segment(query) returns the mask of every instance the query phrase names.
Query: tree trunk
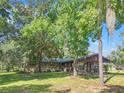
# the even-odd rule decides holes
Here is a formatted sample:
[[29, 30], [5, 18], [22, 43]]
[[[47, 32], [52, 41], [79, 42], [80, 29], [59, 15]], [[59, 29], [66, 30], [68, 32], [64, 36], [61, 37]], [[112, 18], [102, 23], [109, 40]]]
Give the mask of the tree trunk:
[[12, 67], [13, 73], [15, 71], [14, 68], [13, 64]]
[[104, 84], [103, 71], [103, 64], [102, 51], [102, 41], [100, 37], [98, 41], [99, 41], [98, 48], [99, 46], [99, 72], [100, 84], [101, 85], [103, 86]]
[[39, 60], [38, 67], [38, 71], [41, 72], [41, 62]]
[[74, 61], [73, 66], [73, 76], [77, 76], [77, 66], [75, 65], [77, 65], [76, 62], [77, 61]]
[[102, 0], [99, 0], [99, 7], [98, 12], [99, 10], [98, 23], [98, 44], [99, 58], [99, 73], [100, 85], [103, 86], [104, 84], [103, 71], [103, 64], [102, 51]]
[[41, 62], [39, 60], [39, 66], [38, 64], [39, 72], [41, 72]]
[[39, 61], [38, 65], [38, 69], [40, 73], [41, 72], [41, 68], [42, 58], [41, 54], [43, 53], [39, 54], [40, 55], [38, 59], [41, 59], [37, 61]]
[[1, 73], [3, 70], [3, 65], [1, 61]]

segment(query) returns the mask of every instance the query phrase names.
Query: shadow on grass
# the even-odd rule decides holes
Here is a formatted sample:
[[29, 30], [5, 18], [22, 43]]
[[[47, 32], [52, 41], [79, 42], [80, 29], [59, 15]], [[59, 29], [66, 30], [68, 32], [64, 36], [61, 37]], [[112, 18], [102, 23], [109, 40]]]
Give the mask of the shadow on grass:
[[116, 75], [112, 75], [108, 77], [104, 82], [105, 83], [107, 83], [110, 79], [114, 77]]
[[66, 89], [67, 88], [59, 90], [54, 91], [54, 93], [70, 93], [71, 89], [70, 88]]
[[109, 81], [109, 80], [115, 76], [119, 75], [120, 76], [124, 76], [124, 73], [118, 73], [120, 72], [116, 73], [107, 73], [109, 74], [106, 74], [110, 76], [103, 82], [105, 83]]
[[4, 85], [16, 82], [21, 81], [26, 81], [36, 79], [42, 80], [45, 79], [56, 78], [60, 78], [68, 76], [68, 74], [67, 73], [57, 72], [47, 72], [49, 73], [44, 72], [46, 73], [41, 73], [27, 74], [19, 74], [15, 73], [9, 74], [0, 75], [0, 85]]
[[108, 88], [107, 89], [103, 89], [100, 93], [124, 93], [124, 86], [116, 86], [111, 85], [107, 86]]
[[109, 73], [107, 74], [118, 75], [124, 75], [124, 73], [118, 72], [114, 73]]
[[0, 88], [0, 93], [51, 93], [50, 89], [48, 89], [52, 86], [48, 84], [44, 85], [29, 85], [17, 86], [13, 86], [9, 87], [11, 86], [7, 87], [4, 87]]

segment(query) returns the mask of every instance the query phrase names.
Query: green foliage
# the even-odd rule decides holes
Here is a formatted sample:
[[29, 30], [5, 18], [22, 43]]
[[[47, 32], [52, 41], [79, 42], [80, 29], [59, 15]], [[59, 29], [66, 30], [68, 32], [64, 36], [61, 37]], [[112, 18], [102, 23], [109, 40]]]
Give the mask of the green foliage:
[[124, 49], [123, 44], [122, 46], [118, 46], [118, 49], [116, 51], [112, 51], [111, 55], [109, 56], [111, 61], [116, 65], [120, 66], [124, 66]]
[[17, 44], [18, 43], [12, 40], [10, 41], [9, 41], [5, 43], [1, 44], [0, 51], [1, 49], [1, 59], [0, 57], [1, 64], [2, 66], [2, 62], [3, 64], [4, 62], [3, 67], [4, 65], [9, 72], [9, 69], [15, 69], [13, 67], [15, 66], [20, 67], [21, 63], [22, 65], [23, 56], [22, 58], [22, 53], [21, 53], [19, 45]]
[[43, 17], [39, 17], [41, 18], [35, 19], [35, 20], [31, 22], [32, 23], [27, 25], [22, 29], [22, 33], [24, 40], [25, 38], [25, 42], [27, 42], [24, 46], [26, 49], [25, 53], [27, 50], [28, 54], [28, 55], [36, 57], [36, 58], [35, 62], [39, 60], [42, 61], [42, 58], [49, 57], [56, 57], [56, 56], [58, 57], [60, 52], [59, 51], [59, 50], [56, 45], [56, 43], [53, 38], [55, 38], [52, 35], [53, 32], [50, 30], [49, 29], [50, 22], [48, 18]]
[[87, 54], [87, 50], [89, 43], [88, 45], [88, 40], [91, 36], [92, 39], [97, 34], [95, 33], [94, 33], [96, 29], [95, 26], [96, 26], [98, 13], [95, 9], [94, 7], [85, 7], [84, 2], [85, 1], [79, 0], [74, 0], [70, 2], [67, 0], [62, 1], [60, 0], [58, 4], [55, 8], [56, 10], [57, 16], [55, 21], [54, 19], [55, 24], [54, 22], [52, 29], [55, 33], [55, 37], [58, 41], [58, 43], [60, 46], [60, 48], [67, 48], [68, 51], [70, 56], [73, 57], [83, 56], [83, 55]]
[[10, 15], [11, 6], [8, 2], [8, 0], [1, 0], [0, 3], [0, 34], [3, 29], [5, 25], [6, 27], [7, 21], [7, 19], [10, 19], [9, 15]]
[[11, 5], [7, 2], [9, 2], [9, 0], [1, 0], [0, 3], [0, 13], [2, 17], [9, 18], [9, 14], [10, 14], [9, 10], [11, 9]]
[[1, 16], [0, 19], [0, 31], [3, 30], [3, 26], [4, 27], [6, 23], [4, 22], [6, 22], [5, 19], [4, 20]]
[[[38, 42], [43, 45], [44, 43], [44, 46], [52, 40], [56, 46], [59, 50], [68, 51], [68, 55], [71, 57], [75, 57], [82, 56], [86, 54], [87, 54], [87, 49], [89, 45], [88, 43], [89, 37], [94, 38], [94, 37], [96, 33], [94, 33], [95, 31], [95, 26], [97, 22], [97, 17], [98, 14], [96, 10], [92, 7], [84, 9], [83, 5], [81, 4], [84, 4], [83, 1], [77, 1], [75, 0], [71, 2], [66, 1], [66, 0], [63, 2], [62, 3], [61, 0], [48, 12], [48, 17], [45, 17], [43, 16], [37, 19], [36, 19], [29, 24], [24, 27], [22, 32], [24, 37], [28, 38], [29, 41], [33, 42], [33, 49], [38, 49], [44, 51], [42, 47]], [[57, 14], [53, 22], [53, 14]], [[48, 41], [46, 42], [46, 44], [44, 40]], [[38, 44], [39, 46], [41, 48], [38, 48]], [[40, 36], [40, 37], [38, 36], [39, 34]], [[95, 18], [96, 20], [94, 20]], [[65, 54], [64, 56], [66, 56]]]
[[49, 24], [48, 19], [45, 18], [45, 17], [41, 17], [31, 22], [31, 24], [26, 25], [23, 30], [23, 36], [26, 37], [30, 38], [35, 37], [33, 36], [37, 33], [41, 33], [39, 32], [43, 33], [48, 32], [48, 28]]
[[[89, 39], [96, 40], [98, 37], [98, 15], [99, 17], [98, 8], [98, 0], [92, 1], [94, 0], [26, 0], [27, 3], [23, 3], [23, 1], [9, 0], [0, 0], [0, 38], [1, 46], [8, 46], [8, 48], [4, 48], [1, 53], [3, 53], [4, 49], [11, 55], [9, 58], [14, 61], [12, 62], [19, 61], [26, 62], [29, 61], [36, 61], [34, 62], [41, 60], [41, 58], [50, 57], [72, 57], [76, 58], [87, 54], [88, 52], [89, 43]], [[123, 19], [124, 10], [123, 5], [124, 1], [122, 0], [110, 0], [111, 7], [116, 10], [117, 22], [117, 27], [120, 27], [120, 24], [124, 22]], [[102, 16], [102, 22], [106, 21], [105, 20], [106, 6], [106, 1], [102, 1], [101, 4], [102, 13], [101, 18]], [[16, 44], [12, 45], [13, 40]], [[20, 54], [16, 58], [14, 57], [18, 54]], [[12, 46], [13, 48], [9, 47]]]
[[44, 0], [46, 1], [42, 0], [26, 0], [25, 2], [28, 4], [22, 3], [23, 1], [18, 1], [12, 0], [11, 3], [12, 1], [14, 5], [13, 8], [13, 16], [15, 24], [20, 28], [22, 28], [25, 24], [29, 23], [36, 18], [37, 18], [43, 15], [46, 15], [47, 12], [51, 6], [51, 5], [53, 1], [54, 0]]

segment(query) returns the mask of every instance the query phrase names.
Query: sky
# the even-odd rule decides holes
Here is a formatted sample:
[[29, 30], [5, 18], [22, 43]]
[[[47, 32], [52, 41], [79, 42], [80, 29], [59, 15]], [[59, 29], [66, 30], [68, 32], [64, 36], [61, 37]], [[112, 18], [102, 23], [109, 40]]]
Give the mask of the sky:
[[[102, 35], [103, 49], [103, 56], [107, 57], [113, 50], [117, 50], [118, 45], [121, 45], [122, 44], [122, 40], [124, 40], [120, 35], [121, 32], [124, 32], [124, 24], [117, 30], [114, 31], [112, 36], [108, 36], [108, 34], [106, 24], [103, 24], [103, 26], [102, 33], [103, 31]], [[93, 52], [94, 53], [98, 53], [98, 41], [94, 42], [92, 42], [90, 41], [89, 51]]]

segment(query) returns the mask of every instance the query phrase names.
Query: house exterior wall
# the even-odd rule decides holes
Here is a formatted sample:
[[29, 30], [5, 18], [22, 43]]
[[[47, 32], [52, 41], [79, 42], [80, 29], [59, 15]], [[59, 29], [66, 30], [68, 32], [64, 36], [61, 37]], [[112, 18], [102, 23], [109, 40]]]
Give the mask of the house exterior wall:
[[[87, 56], [83, 58], [81, 58], [78, 60], [77, 61], [77, 70], [79, 74], [91, 73], [95, 73], [98, 74], [99, 72], [99, 68], [98, 55], [94, 55], [90, 56]], [[72, 73], [73, 71], [73, 61], [70, 61], [66, 62], [42, 62], [41, 65], [42, 63], [41, 68], [42, 72], [47, 72], [47, 71], [51, 72], [52, 70], [52, 72], [57, 71], [62, 71]], [[29, 66], [31, 68], [29, 68], [30, 70], [28, 71], [37, 72], [38, 70], [38, 65], [36, 64], [32, 65], [31, 63]], [[107, 59], [106, 60], [103, 56], [104, 65], [103, 63], [104, 67], [104, 71], [106, 71], [105, 66], [109, 65], [108, 64]]]

